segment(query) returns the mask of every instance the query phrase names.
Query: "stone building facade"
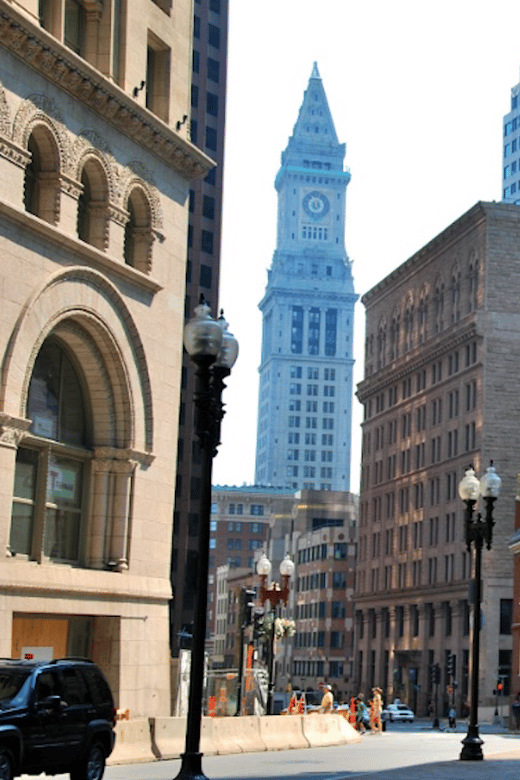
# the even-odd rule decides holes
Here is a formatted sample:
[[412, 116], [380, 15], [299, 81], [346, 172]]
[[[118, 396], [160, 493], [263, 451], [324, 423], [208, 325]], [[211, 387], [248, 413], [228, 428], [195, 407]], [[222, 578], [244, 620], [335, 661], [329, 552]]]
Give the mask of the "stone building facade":
[[189, 108], [192, 14], [189, 0], [146, 0], [94, 2], [87, 0], [25, 0], [0, 3], [0, 198], [1, 296], [0, 497], [0, 587], [2, 610], [1, 655], [8, 657], [90, 656], [106, 671], [118, 704], [135, 715], [169, 715], [169, 641], [170, 560], [184, 305], [189, 181], [207, 174], [213, 162], [189, 142], [186, 125], [175, 126]]
[[480, 476], [492, 460], [503, 481], [501, 495], [496, 504], [493, 548], [483, 552], [483, 613], [480, 673], [480, 705], [491, 707], [498, 673], [505, 676], [507, 691], [511, 681], [511, 612], [513, 593], [512, 558], [507, 545], [514, 528], [513, 508], [520, 449], [517, 433], [520, 422], [520, 405], [515, 383], [520, 363], [519, 268], [520, 214], [515, 206], [480, 202], [362, 297], [366, 310], [365, 377], [358, 387], [358, 396], [364, 407], [360, 531], [356, 588], [356, 635], [354, 676], [362, 690], [381, 684], [388, 699], [401, 696], [422, 715], [433, 692], [429, 670], [432, 664], [441, 665], [441, 693], [446, 697], [448, 655], [456, 654], [455, 701], [459, 711], [468, 697], [472, 561], [464, 542], [463, 505], [457, 488], [470, 462]]

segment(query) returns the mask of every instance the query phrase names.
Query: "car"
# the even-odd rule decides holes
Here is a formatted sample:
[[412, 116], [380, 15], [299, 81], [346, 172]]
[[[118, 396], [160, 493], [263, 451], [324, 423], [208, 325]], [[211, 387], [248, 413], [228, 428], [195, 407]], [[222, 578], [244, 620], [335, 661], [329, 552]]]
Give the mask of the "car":
[[113, 697], [107, 681], [97, 666], [87, 659], [64, 658], [51, 661], [0, 659], [0, 780], [11, 780], [15, 776], [23, 774], [50, 774], [69, 773], [72, 780], [102, 780], [106, 759], [114, 749], [116, 714]]
[[415, 716], [412, 710], [405, 705], [400, 703], [388, 704], [382, 712], [382, 718], [391, 722], [397, 721], [410, 722], [414, 722]]

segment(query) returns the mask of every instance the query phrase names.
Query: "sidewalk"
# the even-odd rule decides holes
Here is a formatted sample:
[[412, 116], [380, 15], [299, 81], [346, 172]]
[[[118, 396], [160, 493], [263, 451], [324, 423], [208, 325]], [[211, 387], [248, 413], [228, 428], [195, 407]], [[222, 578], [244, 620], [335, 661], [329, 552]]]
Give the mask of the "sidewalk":
[[[364, 773], [358, 776], [364, 780], [520, 780], [520, 732], [510, 732], [504, 726], [490, 723], [479, 724], [479, 732], [484, 742], [483, 747], [484, 760], [480, 761], [463, 761], [457, 758], [449, 761], [442, 761], [381, 771]], [[498, 753], [486, 752], [486, 734], [503, 734], [511, 736], [511, 749]], [[467, 721], [459, 721], [455, 730], [447, 729], [447, 719], [440, 719], [440, 730], [461, 735], [461, 740], [467, 732]], [[423, 729], [431, 729], [431, 722], [424, 721]], [[344, 780], [349, 780], [348, 773]]]

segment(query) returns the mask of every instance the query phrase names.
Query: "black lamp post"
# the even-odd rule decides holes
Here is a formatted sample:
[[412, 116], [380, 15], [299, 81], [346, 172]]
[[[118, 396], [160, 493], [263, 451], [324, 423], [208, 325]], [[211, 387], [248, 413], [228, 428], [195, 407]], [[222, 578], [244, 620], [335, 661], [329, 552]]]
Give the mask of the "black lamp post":
[[[473, 468], [469, 467], [459, 485], [459, 494], [466, 506], [465, 515], [465, 538], [468, 551], [470, 552], [472, 542], [475, 549], [473, 625], [472, 640], [470, 713], [467, 736], [462, 740], [463, 748], [460, 755], [460, 760], [483, 760], [482, 746], [483, 742], [479, 735], [478, 716], [480, 636], [482, 591], [481, 574], [481, 559], [483, 543], [486, 543], [487, 549], [491, 549], [493, 521], [493, 505], [499, 493], [501, 481], [495, 470], [492, 461], [486, 473], [480, 481], [476, 478]], [[485, 505], [485, 517], [478, 512], [474, 516], [474, 509], [480, 493]]]
[[290, 589], [289, 584], [290, 578], [294, 572], [295, 566], [287, 553], [280, 565], [280, 572], [282, 576], [282, 586], [274, 582], [267, 588], [267, 580], [270, 575], [272, 566], [264, 551], [257, 563], [257, 572], [260, 576], [260, 597], [262, 605], [267, 599], [270, 603], [271, 623], [271, 631], [268, 664], [268, 691], [266, 707], [266, 714], [272, 714], [273, 697], [275, 681], [274, 680], [274, 651], [275, 629], [275, 611], [277, 605], [281, 600], [286, 607]]
[[195, 310], [195, 316], [186, 324], [184, 334], [184, 345], [192, 360], [197, 366], [194, 398], [195, 408], [195, 429], [202, 453], [202, 482], [199, 525], [198, 556], [190, 676], [190, 681], [185, 749], [182, 759], [181, 768], [176, 780], [205, 780], [201, 765], [200, 743], [207, 607], [212, 474], [212, 462], [220, 442], [220, 427], [224, 412], [221, 398], [225, 378], [229, 375], [238, 355], [238, 342], [227, 330], [228, 326], [222, 315], [218, 321], [211, 317], [209, 308], [202, 295], [200, 303]]

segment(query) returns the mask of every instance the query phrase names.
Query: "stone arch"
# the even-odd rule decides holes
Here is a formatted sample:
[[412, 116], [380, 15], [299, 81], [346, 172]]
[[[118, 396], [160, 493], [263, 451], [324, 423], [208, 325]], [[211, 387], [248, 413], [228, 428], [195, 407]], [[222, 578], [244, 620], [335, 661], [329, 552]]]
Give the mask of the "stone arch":
[[161, 231], [163, 227], [163, 214], [157, 189], [154, 183], [151, 175], [146, 167], [138, 161], [133, 161], [129, 163], [128, 168], [131, 172], [131, 174], [125, 183], [122, 192], [122, 205], [125, 206], [131, 192], [136, 186], [141, 187], [147, 198], [150, 206], [151, 218], [151, 226], [154, 231]]
[[59, 170], [67, 174], [70, 172], [71, 152], [70, 140], [64, 125], [61, 113], [56, 103], [45, 95], [35, 94], [24, 100], [16, 113], [13, 123], [12, 140], [27, 150], [29, 138], [36, 125], [45, 125], [54, 138], [59, 155]]
[[152, 212], [149, 199], [145, 190], [140, 184], [136, 184], [129, 193], [125, 206], [128, 216], [128, 220], [125, 226], [124, 253], [125, 263], [145, 273], [149, 273], [152, 265], [152, 247], [153, 243], [152, 222]]
[[110, 194], [110, 171], [102, 155], [93, 150], [88, 150], [80, 159], [81, 164], [77, 172], [77, 179], [81, 182], [82, 190], [78, 200], [78, 215], [77, 230], [79, 238], [103, 251], [108, 248], [108, 213]]
[[28, 300], [16, 323], [2, 366], [2, 403], [4, 412], [16, 418], [24, 418], [30, 380], [36, 356], [46, 338], [52, 333], [65, 342], [78, 358], [90, 396], [99, 400], [97, 408], [93, 409], [93, 426], [94, 446], [122, 447], [143, 453], [150, 453], [153, 445], [153, 413], [150, 379], [143, 345], [128, 308], [113, 285], [96, 271], [80, 267], [72, 267], [52, 275]]

